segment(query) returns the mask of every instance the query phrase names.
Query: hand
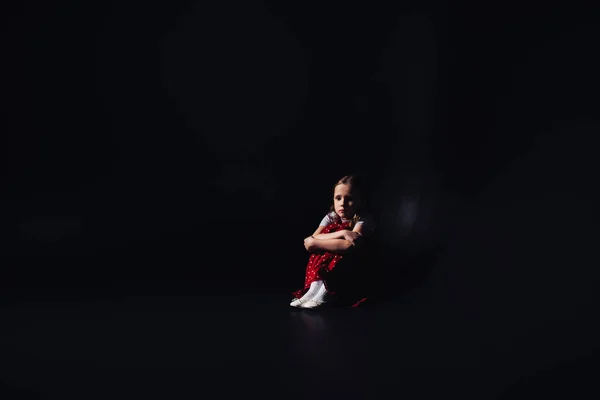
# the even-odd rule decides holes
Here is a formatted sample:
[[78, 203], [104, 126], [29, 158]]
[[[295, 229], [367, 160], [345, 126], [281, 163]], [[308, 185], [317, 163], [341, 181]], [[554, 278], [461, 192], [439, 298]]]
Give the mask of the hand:
[[317, 240], [313, 238], [315, 237], [310, 236], [304, 239], [304, 246], [307, 251], [310, 251], [310, 249], [312, 246], [314, 240]]
[[351, 243], [353, 245], [355, 245], [355, 241], [362, 236], [360, 233], [352, 231], [346, 230], [344, 232], [344, 239]]

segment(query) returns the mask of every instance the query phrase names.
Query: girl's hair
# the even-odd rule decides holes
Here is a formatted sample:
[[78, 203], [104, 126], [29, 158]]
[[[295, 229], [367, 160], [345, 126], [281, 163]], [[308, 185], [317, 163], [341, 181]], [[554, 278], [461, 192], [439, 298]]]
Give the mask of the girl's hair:
[[[355, 213], [350, 222], [350, 229], [353, 229], [357, 222], [360, 220], [361, 216], [360, 212], [365, 204], [366, 202], [366, 192], [363, 180], [356, 175], [347, 175], [339, 179], [335, 184], [332, 189], [333, 194], [335, 194], [335, 189], [338, 185], [343, 184], [350, 186], [353, 193], [359, 197], [359, 203]], [[334, 217], [337, 222], [341, 224], [341, 218], [335, 213], [335, 209], [333, 204], [332, 204], [329, 211], [334, 213]]]

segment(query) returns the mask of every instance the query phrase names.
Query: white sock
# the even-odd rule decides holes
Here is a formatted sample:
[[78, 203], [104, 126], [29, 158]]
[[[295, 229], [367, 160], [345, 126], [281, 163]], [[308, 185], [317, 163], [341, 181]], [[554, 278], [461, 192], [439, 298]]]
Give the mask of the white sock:
[[318, 302], [323, 300], [327, 292], [326, 288], [324, 284], [322, 284], [317, 290], [313, 297], [309, 300], [317, 301]]
[[300, 298], [301, 303], [309, 300], [318, 293], [321, 289], [325, 287], [325, 286], [322, 280], [318, 280], [312, 282], [306, 294]]

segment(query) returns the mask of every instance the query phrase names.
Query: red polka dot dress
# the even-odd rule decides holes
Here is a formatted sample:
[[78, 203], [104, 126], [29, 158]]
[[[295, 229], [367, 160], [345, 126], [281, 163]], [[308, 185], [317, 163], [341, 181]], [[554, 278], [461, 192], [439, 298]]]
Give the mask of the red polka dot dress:
[[[320, 253], [311, 253], [306, 269], [304, 286], [303, 288], [292, 293], [295, 298], [301, 298], [308, 290], [312, 282], [319, 280], [323, 281], [328, 292], [333, 295], [335, 294], [328, 285], [328, 276], [334, 269], [338, 263], [344, 256], [330, 252], [324, 252]], [[337, 231], [349, 228], [351, 222], [347, 222], [330, 224], [324, 228], [322, 232], [323, 234]], [[351, 304], [351, 306], [356, 306], [363, 303], [367, 298], [362, 298], [355, 304]]]

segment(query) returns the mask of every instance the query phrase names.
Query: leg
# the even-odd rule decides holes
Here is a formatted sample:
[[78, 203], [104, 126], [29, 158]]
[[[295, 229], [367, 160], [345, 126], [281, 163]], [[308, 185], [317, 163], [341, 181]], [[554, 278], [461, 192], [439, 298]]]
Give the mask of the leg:
[[321, 293], [325, 286], [323, 280], [314, 280], [310, 285], [308, 290], [302, 297], [294, 299], [290, 304], [290, 306], [297, 307], [303, 307], [303, 305], [314, 297]]

